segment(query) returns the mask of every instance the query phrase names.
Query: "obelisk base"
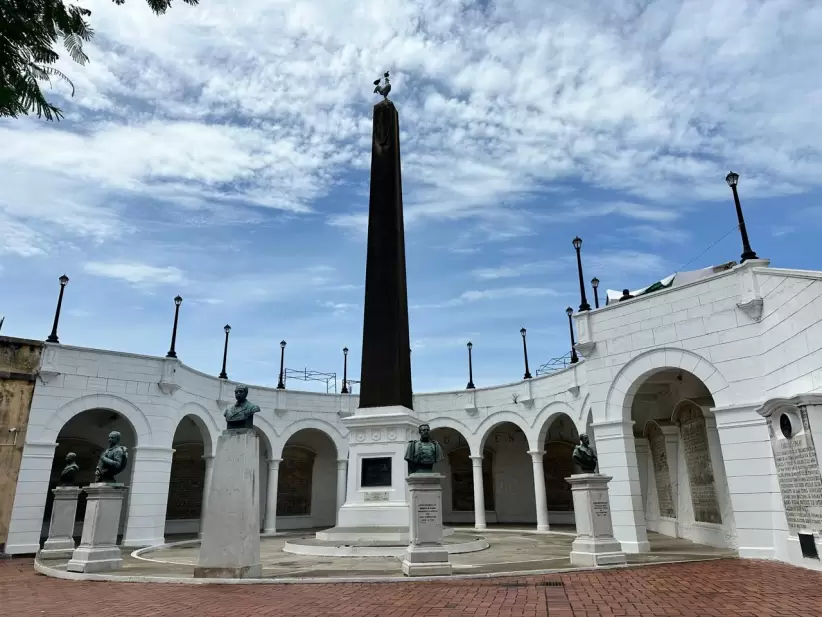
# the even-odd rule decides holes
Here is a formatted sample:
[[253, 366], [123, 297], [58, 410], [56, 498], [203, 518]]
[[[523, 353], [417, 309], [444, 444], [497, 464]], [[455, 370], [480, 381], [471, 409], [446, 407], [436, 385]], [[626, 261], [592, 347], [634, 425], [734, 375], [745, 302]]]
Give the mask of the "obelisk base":
[[441, 543], [443, 535], [442, 515], [441, 474], [433, 473], [415, 473], [406, 477], [409, 493], [410, 544], [407, 549], [401, 564], [403, 574], [407, 576], [429, 576], [452, 575], [452, 570], [447, 549]]
[[194, 578], [260, 578], [262, 573], [260, 561], [260, 539], [258, 478], [259, 458], [259, 443], [254, 428], [226, 429], [218, 440], [213, 466], [212, 477], [202, 528], [202, 538], [198, 562], [194, 572]]
[[42, 549], [37, 554], [38, 559], [70, 559], [75, 549], [74, 533], [75, 521], [79, 495], [82, 489], [76, 486], [58, 486], [52, 490], [54, 497], [48, 537]]
[[577, 537], [571, 545], [570, 560], [573, 565], [592, 567], [626, 564], [626, 557], [619, 542], [614, 538], [607, 484], [613, 477], [595, 473], [573, 475], [565, 479], [571, 484], [576, 525]]
[[93, 483], [84, 489], [87, 495], [86, 509], [80, 544], [73, 552], [65, 568], [70, 572], [92, 573], [116, 570], [122, 566], [121, 552], [117, 542], [122, 504], [127, 487], [119, 483]]

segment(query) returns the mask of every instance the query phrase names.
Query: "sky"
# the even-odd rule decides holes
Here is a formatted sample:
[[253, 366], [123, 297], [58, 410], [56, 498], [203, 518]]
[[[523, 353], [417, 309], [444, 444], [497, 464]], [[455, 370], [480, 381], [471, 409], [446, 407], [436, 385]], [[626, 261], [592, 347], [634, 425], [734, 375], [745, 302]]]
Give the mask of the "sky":
[[[579, 234], [586, 283], [596, 275], [603, 289], [637, 289], [671, 274], [740, 259], [742, 249], [726, 172], [736, 170], [751, 245], [775, 267], [819, 269], [818, 237], [822, 229], [822, 81], [814, 77], [822, 60], [822, 5], [812, 0], [499, 0], [202, 0], [196, 8], [177, 1], [165, 16], [155, 16], [142, 0], [117, 6], [108, 0], [89, 0], [95, 37], [85, 48], [91, 62], [80, 67], [62, 50], [57, 66], [74, 82], [75, 94], [57, 81], [48, 92], [66, 115], [60, 123], [32, 117], [0, 120], [0, 303], [4, 335], [43, 339], [50, 333], [61, 273], [69, 276], [58, 335], [64, 344], [163, 356], [169, 347], [176, 294], [183, 296], [176, 348], [182, 362], [214, 376], [220, 372], [225, 324], [231, 324], [228, 377], [256, 385], [277, 385], [280, 340], [286, 340], [285, 367], [343, 375], [343, 347], [349, 347], [349, 379], [359, 379], [368, 200], [373, 81], [389, 69], [400, 122], [414, 392], [464, 389], [468, 378], [466, 341], [473, 342], [474, 383], [479, 387], [519, 380], [524, 372], [520, 328], [526, 327], [531, 371], [570, 350], [566, 307], [581, 303], [572, 238]], [[326, 383], [290, 380], [288, 388], [326, 391]]]

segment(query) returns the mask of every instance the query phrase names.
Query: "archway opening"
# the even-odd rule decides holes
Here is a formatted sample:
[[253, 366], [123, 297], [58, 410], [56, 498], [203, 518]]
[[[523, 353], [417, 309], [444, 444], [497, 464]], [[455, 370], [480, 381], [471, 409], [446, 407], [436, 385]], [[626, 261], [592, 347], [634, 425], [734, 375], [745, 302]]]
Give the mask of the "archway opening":
[[[54, 496], [52, 491], [59, 483], [60, 475], [66, 464], [65, 460], [68, 453], [74, 452], [79, 469], [74, 481], [79, 486], [84, 487], [95, 481], [95, 471], [100, 455], [108, 446], [108, 434], [113, 431], [118, 431], [121, 436], [121, 444], [126, 447], [129, 457], [129, 463], [125, 471], [117, 476], [117, 481], [130, 487], [134, 463], [134, 454], [133, 449], [137, 444], [136, 433], [131, 423], [122, 415], [114, 411], [102, 409], [90, 409], [75, 415], [60, 429], [56, 440], [57, 444], [50, 472], [49, 485], [41, 530], [41, 546], [48, 535]], [[74, 537], [79, 541], [82, 531], [86, 507], [86, 494], [82, 491], [78, 497], [78, 503], [75, 520]], [[119, 524], [118, 537], [123, 535], [128, 514], [130, 495], [126, 490]]]
[[277, 530], [304, 529], [335, 526], [338, 507], [337, 499], [338, 463], [337, 449], [332, 439], [321, 430], [311, 428], [299, 430], [288, 438], [282, 450], [277, 487], [276, 514]]
[[535, 524], [537, 520], [536, 514], [533, 467], [531, 457], [528, 453], [529, 449], [529, 442], [522, 428], [511, 422], [502, 422], [489, 428], [481, 439], [482, 452], [490, 450], [493, 454], [492, 476], [495, 522], [501, 524], [528, 525]]
[[731, 548], [735, 546], [736, 533], [719, 437], [711, 410], [714, 406], [714, 400], [706, 385], [692, 373], [676, 368], [665, 368], [644, 377], [635, 390], [630, 411], [634, 426], [634, 435], [643, 507], [647, 530], [668, 536], [682, 538], [701, 544]]
[[[440, 427], [432, 430], [432, 438], [440, 444], [443, 450], [444, 460], [435, 465], [434, 471], [445, 476], [442, 484], [443, 504], [443, 522], [450, 525], [475, 524], [474, 477], [472, 455], [467, 439], [458, 431], [449, 427]], [[493, 449], [486, 447], [483, 452], [482, 473], [485, 519], [488, 524], [496, 522], [495, 500], [493, 479], [494, 453]]]
[[178, 425], [173, 438], [172, 447], [174, 451], [171, 465], [166, 513], [165, 535], [170, 536], [190, 536], [198, 533], [201, 529], [203, 506], [207, 497], [205, 493], [206, 462], [203, 457], [211, 454], [209, 434], [201, 419], [193, 415], [185, 415]]
[[550, 525], [575, 526], [573, 499], [570, 485], [566, 480], [570, 475], [581, 472], [574, 463], [572, 455], [574, 448], [579, 441], [579, 435], [575, 424], [571, 417], [564, 413], [559, 413], [551, 419], [546, 431], [543, 443], [543, 469], [549, 521]]

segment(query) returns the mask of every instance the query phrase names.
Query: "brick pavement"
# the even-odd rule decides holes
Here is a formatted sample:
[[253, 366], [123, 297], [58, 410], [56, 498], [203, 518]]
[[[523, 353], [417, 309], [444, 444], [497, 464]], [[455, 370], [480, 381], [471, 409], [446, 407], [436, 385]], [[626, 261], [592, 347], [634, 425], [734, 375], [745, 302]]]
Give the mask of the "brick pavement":
[[75, 582], [52, 579], [33, 573], [31, 560], [0, 561], [0, 615], [18, 617], [86, 617], [113, 614], [124, 617], [442, 617], [568, 617], [663, 616], [700, 617], [822, 617], [822, 574], [777, 563], [748, 560], [726, 560], [511, 579], [468, 580], [428, 583], [416, 583], [201, 586], [164, 584]]

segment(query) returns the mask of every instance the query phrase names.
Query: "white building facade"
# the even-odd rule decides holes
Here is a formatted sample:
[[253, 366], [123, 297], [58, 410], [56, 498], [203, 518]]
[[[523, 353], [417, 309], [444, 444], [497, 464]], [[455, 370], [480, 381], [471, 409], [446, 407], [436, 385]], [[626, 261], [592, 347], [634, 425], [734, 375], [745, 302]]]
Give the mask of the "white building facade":
[[[443, 473], [444, 522], [485, 528], [490, 525], [527, 524], [542, 532], [574, 524], [570, 487], [564, 479], [575, 472], [570, 454], [581, 433], [588, 433], [599, 457], [599, 471], [614, 477], [609, 486], [614, 533], [626, 552], [649, 551], [647, 530], [715, 546], [736, 548], [741, 557], [776, 559], [822, 570], [806, 544], [820, 542], [817, 516], [796, 516], [795, 496], [783, 494], [791, 470], [779, 472], [774, 448], [800, 443], [818, 467], [816, 445], [822, 441], [822, 391], [822, 272], [770, 268], [766, 260], [753, 260], [704, 278], [574, 316], [581, 362], [546, 376], [488, 388], [414, 395], [414, 416], [430, 425], [446, 456], [437, 469]], [[222, 411], [233, 402], [234, 383], [195, 371], [175, 359], [46, 344], [34, 394], [6, 547], [7, 554], [35, 554], [47, 529], [53, 488], [68, 450], [77, 453], [87, 483], [110, 430], [119, 430], [130, 454], [130, 466], [119, 479], [130, 487], [120, 527], [124, 547], [158, 545], [170, 536], [197, 533], [217, 438], [225, 425]], [[261, 441], [261, 532], [333, 527], [348, 490], [364, 491], [364, 501], [380, 499], [381, 489], [359, 479], [362, 469], [349, 469], [349, 443], [404, 441], [405, 431], [348, 430], [342, 420], [357, 410], [357, 396], [250, 387], [249, 399], [262, 407], [254, 422]], [[785, 414], [794, 419], [802, 440], [775, 429], [768, 422]]]

